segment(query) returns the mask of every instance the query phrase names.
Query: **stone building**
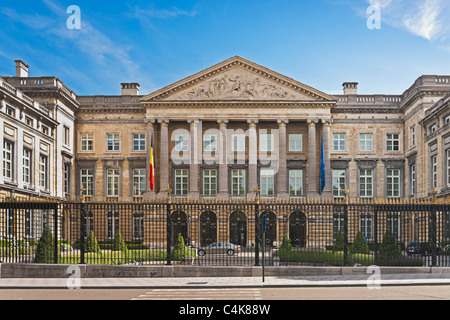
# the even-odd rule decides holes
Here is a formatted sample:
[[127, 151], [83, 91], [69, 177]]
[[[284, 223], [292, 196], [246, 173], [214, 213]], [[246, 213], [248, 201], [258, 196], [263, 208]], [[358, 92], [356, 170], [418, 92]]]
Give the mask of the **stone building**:
[[[11, 193], [76, 199], [82, 192], [94, 200], [107, 199], [113, 201], [123, 199], [147, 200], [165, 198], [169, 195], [191, 199], [209, 198], [226, 199], [236, 197], [244, 199], [253, 198], [256, 191], [263, 197], [289, 198], [293, 197], [316, 198], [344, 197], [347, 189], [351, 198], [421, 198], [429, 196], [432, 189], [440, 196], [448, 196], [450, 184], [449, 156], [449, 111], [450, 76], [423, 75], [410, 88], [398, 95], [366, 95], [358, 93], [358, 82], [345, 82], [342, 95], [330, 95], [243, 58], [236, 56], [152, 93], [141, 96], [138, 83], [122, 83], [122, 94], [115, 96], [78, 96], [56, 77], [28, 77], [28, 65], [18, 59], [16, 77], [7, 76], [1, 77], [2, 175], [0, 181], [1, 192], [7, 197]], [[25, 142], [33, 151], [31, 184], [24, 181], [22, 150]], [[148, 177], [150, 141], [153, 137], [157, 188], [150, 190]], [[45, 188], [38, 188], [40, 155], [47, 152], [48, 180]]]

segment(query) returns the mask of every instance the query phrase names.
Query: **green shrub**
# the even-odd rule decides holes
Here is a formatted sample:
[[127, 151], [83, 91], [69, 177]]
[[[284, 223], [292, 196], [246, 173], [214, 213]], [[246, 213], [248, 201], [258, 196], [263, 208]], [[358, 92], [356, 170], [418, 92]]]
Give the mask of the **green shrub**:
[[177, 238], [174, 245], [174, 249], [171, 252], [171, 259], [174, 260], [185, 260], [187, 252], [187, 249], [185, 245], [184, 240], [181, 234], [178, 234]]
[[292, 257], [293, 248], [290, 240], [287, 233], [283, 237], [283, 239], [280, 247], [278, 253], [281, 262], [288, 261], [290, 261]]
[[35, 263], [54, 263], [54, 242], [53, 235], [49, 227], [47, 226], [44, 230], [42, 235], [39, 240], [37, 245], [35, 259]]
[[100, 253], [100, 249], [96, 238], [93, 230], [92, 229], [89, 233], [87, 240], [85, 244], [85, 252], [91, 252]]
[[343, 251], [344, 249], [344, 237], [341, 230], [339, 230], [336, 236], [336, 238], [332, 251], [334, 252], [339, 251]]
[[402, 255], [400, 247], [394, 235], [390, 229], [387, 229], [383, 237], [383, 240], [380, 249], [378, 253], [378, 261], [380, 265], [390, 265], [394, 261], [398, 260], [398, 258]]
[[120, 231], [117, 231], [115, 234], [114, 242], [113, 243], [112, 250], [116, 251], [120, 251], [124, 253], [125, 253], [129, 250], [128, 249], [121, 235]]
[[350, 253], [353, 254], [359, 253], [366, 254], [370, 253], [368, 245], [361, 231], [358, 231], [354, 240], [353, 244], [350, 249]]

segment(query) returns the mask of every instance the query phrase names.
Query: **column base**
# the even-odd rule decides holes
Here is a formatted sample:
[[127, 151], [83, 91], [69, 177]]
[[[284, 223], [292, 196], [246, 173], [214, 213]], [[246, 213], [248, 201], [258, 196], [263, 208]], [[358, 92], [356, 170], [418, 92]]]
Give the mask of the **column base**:
[[217, 192], [216, 199], [219, 200], [228, 200], [229, 198], [229, 193], [227, 192], [219, 192], [218, 194]]
[[143, 198], [146, 200], [155, 200], [157, 196], [156, 197], [156, 192], [154, 191], [148, 191], [144, 193]]
[[277, 193], [277, 199], [279, 199], [284, 200], [289, 199], [289, 193], [285, 192], [281, 192]]
[[159, 192], [156, 196], [156, 199], [159, 200], [167, 200], [169, 198], [169, 194], [168, 191], [161, 191], [163, 192]]
[[200, 195], [198, 191], [191, 191], [193, 192], [188, 192], [187, 197], [188, 200], [199, 200], [200, 196]]
[[316, 200], [314, 199], [318, 199], [320, 198], [320, 194], [316, 192], [308, 192], [307, 194], [307, 198], [309, 199]]

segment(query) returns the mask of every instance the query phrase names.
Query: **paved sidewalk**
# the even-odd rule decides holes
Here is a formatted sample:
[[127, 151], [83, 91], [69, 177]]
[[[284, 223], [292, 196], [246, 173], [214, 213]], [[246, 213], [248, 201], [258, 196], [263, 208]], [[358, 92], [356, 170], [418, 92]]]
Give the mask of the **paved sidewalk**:
[[251, 288], [274, 287], [321, 287], [366, 286], [369, 284], [378, 284], [384, 286], [427, 285], [450, 285], [450, 274], [392, 274], [380, 275], [379, 282], [375, 283], [373, 275], [330, 276], [277, 277], [265, 277], [264, 283], [262, 277], [223, 277], [165, 278], [83, 278], [76, 281], [72, 278], [6, 278], [0, 279], [0, 289], [65, 289], [69, 287], [76, 287], [80, 286], [81, 289], [102, 289], [109, 288], [113, 289], [158, 288]]

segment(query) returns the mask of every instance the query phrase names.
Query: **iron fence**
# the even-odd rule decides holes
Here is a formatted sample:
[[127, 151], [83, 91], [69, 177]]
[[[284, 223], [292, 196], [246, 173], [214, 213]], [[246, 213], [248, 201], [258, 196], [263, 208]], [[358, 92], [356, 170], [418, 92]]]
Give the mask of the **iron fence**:
[[202, 266], [319, 265], [351, 266], [356, 265], [450, 266], [450, 203], [441, 201], [381, 202], [308, 201], [300, 199], [285, 201], [266, 199], [259, 201], [246, 201], [242, 200], [216, 201], [212, 200], [188, 201], [179, 199], [165, 202], [18, 202], [8, 201], [0, 202], [0, 261], [12, 263], [111, 264], [158, 264], [162, 265], [187, 264]]

